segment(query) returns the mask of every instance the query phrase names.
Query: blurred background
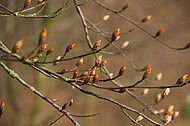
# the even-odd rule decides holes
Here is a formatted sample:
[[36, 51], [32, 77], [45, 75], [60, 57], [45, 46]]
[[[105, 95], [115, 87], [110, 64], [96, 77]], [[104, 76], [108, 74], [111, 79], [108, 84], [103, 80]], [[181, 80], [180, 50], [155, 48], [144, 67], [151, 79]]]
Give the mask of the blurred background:
[[[167, 85], [171, 85], [175, 83], [179, 77], [190, 72], [190, 49], [179, 51], [170, 49], [155, 39], [152, 38], [141, 30], [114, 14], [102, 8], [90, 0], [81, 7], [83, 13], [85, 17], [96, 24], [105, 15], [110, 15], [110, 19], [97, 26], [103, 31], [110, 32], [114, 32], [117, 28], [121, 28], [121, 32], [126, 32], [134, 28], [132, 32], [121, 36], [119, 40], [114, 43], [120, 47], [124, 41], [129, 41], [129, 47], [130, 51], [125, 53], [134, 65], [140, 69], [149, 64], [152, 64], [152, 73], [149, 79], [152, 82], [158, 73], [162, 73], [163, 77], [158, 83], [154, 84], [146, 82], [141, 83], [141, 85], [148, 86]], [[86, 41], [82, 24], [79, 16], [72, 0], [68, 4], [69, 9], [53, 19], [25, 18], [18, 18], [11, 16], [4, 18], [0, 18], [0, 39], [10, 50], [18, 40], [24, 39], [23, 47], [18, 54], [22, 56], [26, 55], [32, 51], [38, 43], [39, 35], [43, 28], [47, 28], [47, 42], [50, 48], [55, 48], [54, 52], [46, 60], [52, 60], [63, 54], [67, 46], [72, 43], [76, 43], [75, 49], [66, 56], [67, 58], [89, 52], [90, 50]], [[105, 101], [97, 99], [91, 96], [86, 95], [72, 88], [66, 83], [54, 79], [48, 78], [27, 66], [18, 62], [3, 61], [4, 63], [16, 72], [28, 83], [33, 86], [43, 94], [51, 99], [60, 99], [56, 103], [60, 106], [74, 98], [74, 105], [68, 108], [69, 112], [79, 115], [91, 114], [96, 113], [101, 113], [98, 116], [90, 118], [75, 118], [81, 126], [131, 126], [135, 125], [124, 115], [118, 107]], [[160, 29], [164, 27], [165, 31], [159, 38], [163, 40], [168, 44], [174, 47], [184, 47], [189, 42], [190, 28], [190, 18], [189, 14], [190, 10], [190, 0], [153, 0], [138, 0], [134, 1], [130, 0], [99, 0], [103, 3], [114, 10], [120, 10], [127, 3], [132, 2], [132, 6], [121, 13], [139, 23], [145, 16], [152, 15], [151, 20], [140, 25], [147, 29], [154, 34]], [[44, 126], [48, 125], [54, 120], [60, 116], [61, 114], [49, 104], [38, 97], [11, 77], [0, 67], [0, 103], [5, 101], [5, 110], [0, 121], [0, 126]], [[171, 122], [171, 126], [189, 126], [190, 118], [190, 85], [180, 88], [172, 89], [170, 95], [154, 108], [157, 110], [166, 109], [171, 105], [175, 106], [174, 111], [180, 111], [179, 117]], [[98, 54], [103, 56], [103, 60], [108, 59], [106, 66], [110, 72], [116, 75], [122, 66], [127, 65], [127, 70], [124, 76], [117, 79], [124, 85], [130, 85], [141, 79], [143, 73], [137, 73], [120, 54], [115, 55], [103, 54]], [[119, 101], [124, 104], [138, 110], [145, 108], [142, 105], [126, 93], [122, 94], [113, 93], [109, 91], [99, 90], [89, 87], [84, 88]], [[41, 14], [49, 14], [54, 12], [64, 4], [67, 0], [49, 0], [47, 5]], [[24, 4], [25, 0], [1, 0], [0, 3], [1, 4], [12, 10], [16, 10]], [[164, 91], [155, 89], [150, 91], [147, 95], [140, 98], [148, 104], [154, 103], [157, 93]], [[56, 71], [60, 71], [64, 68], [73, 69], [78, 59], [60, 63], [52, 70]], [[84, 63], [80, 69], [87, 69], [93, 66], [95, 58], [94, 56], [89, 56], [84, 59]], [[102, 46], [108, 42], [98, 34], [91, 31], [88, 32], [93, 43], [101, 39], [102, 41]], [[57, 126], [63, 125], [68, 126], [74, 125], [65, 116], [54, 124]], [[144, 113], [156, 121], [160, 122], [160, 120], [148, 112]], [[143, 89], [136, 89], [133, 93], [139, 97]], [[111, 45], [104, 51], [113, 52], [117, 52]], [[152, 124], [145, 120], [141, 122], [142, 125], [151, 126]], [[114, 86], [111, 82], [97, 84], [108, 86]], [[128, 112], [135, 120], [138, 115]], [[105, 78], [105, 75], [101, 75], [99, 70], [95, 71], [99, 74], [100, 78]], [[36, 5], [38, 0], [33, 0], [31, 6]], [[26, 12], [31, 14], [38, 10]], [[51, 65], [45, 65], [46, 68], [51, 68]], [[72, 76], [72, 74], [67, 74], [64, 76]], [[5, 54], [0, 53], [1, 56]], [[0, 7], [0, 11], [3, 11]]]

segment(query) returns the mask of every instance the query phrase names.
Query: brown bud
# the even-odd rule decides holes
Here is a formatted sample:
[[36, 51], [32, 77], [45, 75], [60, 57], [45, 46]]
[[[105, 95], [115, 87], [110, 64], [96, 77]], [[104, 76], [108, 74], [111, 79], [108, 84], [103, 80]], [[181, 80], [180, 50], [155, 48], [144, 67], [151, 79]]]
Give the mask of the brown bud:
[[144, 74], [143, 75], [142, 80], [143, 80], [149, 77], [151, 73], [151, 68], [148, 68]]
[[98, 57], [95, 62], [95, 66], [98, 67], [99, 66], [102, 59], [102, 55]]
[[69, 103], [69, 106], [73, 106], [72, 105], [74, 101], [72, 98]]
[[94, 76], [95, 74], [95, 68], [94, 70], [90, 72], [90, 76]]
[[26, 0], [24, 5], [24, 9], [25, 8], [30, 5], [31, 1], [32, 0]]
[[101, 40], [99, 40], [99, 41], [95, 43], [92, 49], [92, 51], [96, 51], [98, 48], [99, 46], [100, 48]]
[[122, 8], [120, 12], [130, 7], [132, 3], [129, 3], [127, 4]]
[[59, 56], [55, 59], [57, 60], [54, 62], [53, 66], [56, 66], [59, 62], [60, 61], [56, 61], [61, 59], [61, 56]]
[[46, 55], [48, 55], [54, 51], [54, 48], [49, 49], [46, 53]]
[[162, 95], [162, 99], [163, 99], [168, 96], [168, 95], [170, 92], [170, 88], [166, 88], [163, 93]]
[[164, 124], [164, 126], [169, 124], [170, 121], [171, 123], [172, 116], [168, 116]]
[[93, 83], [97, 83], [98, 81], [98, 74], [95, 74], [93, 77]]
[[43, 55], [41, 54], [37, 54], [37, 57], [41, 57]]
[[162, 29], [157, 32], [155, 36], [155, 38], [161, 35], [164, 31], [163, 27]]
[[5, 105], [4, 101], [3, 101], [0, 107], [0, 119], [5, 109]]
[[40, 33], [38, 45], [39, 46], [45, 43], [47, 36], [47, 29], [45, 27], [41, 33]]
[[39, 59], [36, 58], [31, 61], [35, 62]]
[[42, 52], [47, 48], [48, 44], [46, 44], [40, 48], [37, 53], [38, 54]]
[[142, 121], [143, 117], [144, 116], [139, 115], [137, 119], [136, 118], [136, 122], [138, 122]]
[[161, 109], [157, 112], [160, 114], [164, 112], [166, 110], [162, 109]]
[[148, 93], [149, 89], [147, 88], [143, 90], [141, 94], [141, 97], [146, 95]]
[[126, 66], [123, 66], [120, 70], [118, 76], [122, 76], [125, 72], [126, 70]]
[[129, 41], [125, 41], [121, 46], [120, 48], [124, 48], [128, 46], [129, 45]]
[[109, 15], [105, 15], [101, 20], [100, 18], [100, 22], [102, 22], [106, 21], [111, 17]]
[[66, 109], [69, 105], [68, 101], [67, 103], [66, 103], [62, 106], [62, 110]]
[[143, 19], [142, 20], [143, 23], [149, 20], [151, 20], [149, 19], [153, 16], [149, 15]]
[[157, 110], [153, 110], [153, 112], [155, 115], [159, 113]]
[[61, 74], [63, 74], [67, 72], [68, 70], [68, 68], [64, 68], [61, 72]]
[[155, 83], [156, 82], [160, 81], [162, 77], [162, 73], [161, 73], [157, 74], [157, 75], [155, 79]]
[[99, 66], [99, 67], [103, 67], [107, 62], [109, 60], [105, 60], [101, 62]]
[[77, 62], [76, 66], [78, 67], [83, 64], [83, 59], [81, 59]]
[[38, 0], [38, 4], [39, 4], [45, 1], [46, 0]]
[[174, 105], [170, 105], [167, 110], [167, 112], [169, 112], [173, 111], [174, 107]]
[[151, 64], [150, 64], [146, 66], [142, 69], [139, 71], [144, 71], [150, 68], [151, 68]]
[[21, 48], [23, 44], [23, 40], [19, 40], [21, 41], [17, 41], [17, 43], [13, 46], [12, 51], [12, 53], [17, 53]]
[[73, 75], [73, 79], [77, 78], [78, 74], [78, 70], [74, 72]]
[[39, 0], [37, 4], [39, 4], [37, 6], [39, 7], [45, 4], [46, 3], [45, 0]]
[[158, 93], [156, 98], [155, 103], [159, 103], [162, 97], [162, 94], [160, 93]]
[[93, 77], [94, 76], [89, 76], [85, 78], [84, 83], [85, 84], [89, 83], [92, 79]]
[[65, 53], [67, 53], [75, 47], [75, 43], [73, 43], [69, 45], [66, 49]]
[[113, 41], [117, 40], [119, 36], [120, 28], [117, 29], [117, 30], [112, 33], [112, 36], [111, 41]]
[[176, 83], [176, 85], [181, 85], [179, 84], [185, 83], [183, 82], [187, 79], [188, 75], [189, 74], [187, 74], [183, 75], [182, 77], [180, 77]]
[[88, 71], [86, 71], [82, 73], [81, 76], [87, 76], [88, 75]]
[[179, 115], [179, 111], [177, 111], [172, 115], [172, 119], [174, 119], [178, 117]]

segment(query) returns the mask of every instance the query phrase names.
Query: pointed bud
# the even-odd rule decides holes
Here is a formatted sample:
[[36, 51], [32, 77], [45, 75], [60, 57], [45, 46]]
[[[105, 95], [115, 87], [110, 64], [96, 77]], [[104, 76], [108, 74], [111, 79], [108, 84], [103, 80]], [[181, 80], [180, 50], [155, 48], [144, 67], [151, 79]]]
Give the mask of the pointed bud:
[[144, 74], [143, 75], [142, 80], [146, 79], [150, 76], [151, 72], [151, 68], [148, 68]]
[[174, 105], [170, 105], [167, 110], [167, 112], [169, 112], [173, 111], [174, 107]]
[[60, 62], [58, 61], [57, 60], [60, 60], [61, 58], [61, 56], [59, 56], [56, 58], [56, 63], [55, 61], [53, 65], [54, 66], [55, 66]]
[[76, 79], [78, 75], [78, 70], [74, 72], [73, 75], [73, 79]]
[[37, 54], [37, 57], [41, 57], [43, 55], [41, 54]]
[[5, 105], [4, 101], [3, 101], [0, 107], [0, 119], [5, 109]]
[[168, 116], [164, 124], [165, 125], [167, 125], [171, 122], [172, 116]]
[[111, 41], [113, 41], [117, 40], [119, 36], [120, 28], [117, 29], [117, 30], [113, 32], [112, 36]]
[[177, 111], [172, 115], [172, 119], [174, 119], [178, 117], [179, 115], [179, 111]]
[[38, 54], [42, 52], [47, 48], [48, 44], [46, 44], [40, 48], [37, 53]]
[[23, 44], [23, 40], [19, 40], [21, 41], [17, 41], [17, 43], [13, 46], [12, 51], [12, 53], [17, 53], [21, 48]]
[[147, 88], [143, 90], [140, 96], [143, 97], [144, 96], [148, 93], [149, 89]]
[[129, 41], [125, 41], [121, 46], [120, 48], [124, 48], [128, 46], [129, 45]]
[[130, 7], [132, 3], [129, 3], [127, 4], [122, 8], [120, 12], [123, 12], [121, 11], [125, 10]]
[[81, 76], [87, 76], [88, 75], [88, 71], [86, 71], [82, 73]]
[[188, 75], [189, 74], [187, 74], [183, 75], [182, 77], [180, 77], [176, 83], [176, 85], [181, 85], [179, 84], [185, 83], [183, 82], [187, 79]]
[[36, 4], [39, 4], [45, 1], [46, 0], [38, 0], [38, 3]]
[[93, 77], [93, 83], [97, 83], [98, 81], [98, 74], [95, 74]]
[[143, 23], [149, 21], [147, 20], [151, 20], [149, 19], [153, 16], [149, 15], [143, 19], [142, 20]]
[[103, 67], [107, 62], [109, 60], [105, 60], [101, 62], [99, 66], [99, 67]]
[[84, 83], [85, 84], [89, 83], [92, 79], [93, 77], [94, 76], [89, 76], [85, 78]]
[[162, 73], [161, 73], [157, 74], [157, 75], [155, 79], [155, 83], [156, 82], [160, 81], [162, 77]]
[[163, 93], [162, 95], [162, 99], [163, 99], [168, 96], [168, 95], [170, 92], [170, 88], [166, 88]]
[[65, 103], [62, 107], [62, 110], [66, 109], [69, 105], [69, 103]]
[[38, 61], [38, 58], [36, 58], [31, 61], [35, 62]]
[[143, 118], [140, 114], [136, 120], [136, 122], [138, 122], [142, 121]]
[[45, 27], [41, 33], [40, 33], [38, 45], [39, 46], [45, 43], [47, 36], [47, 29]]
[[98, 67], [99, 66], [102, 59], [102, 55], [98, 57], [95, 62], [95, 66]]
[[79, 60], [76, 65], [78, 67], [83, 64], [83, 58]]
[[100, 18], [100, 22], [102, 22], [106, 21], [111, 17], [109, 15], [105, 15], [101, 20]]
[[75, 47], [75, 43], [73, 43], [69, 45], [66, 49], [65, 53], [67, 53]]
[[153, 110], [153, 112], [156, 116], [159, 112], [157, 110]]
[[144, 71], [150, 68], [151, 68], [151, 64], [150, 64], [146, 66], [142, 69], [139, 71]]
[[126, 66], [123, 66], [120, 70], [118, 76], [122, 76], [125, 72], [126, 70]]
[[72, 98], [69, 103], [69, 106], [73, 106], [72, 105], [74, 101]]
[[158, 93], [156, 98], [155, 103], [159, 103], [162, 97], [162, 94], [160, 93]]
[[157, 32], [155, 36], [155, 38], [161, 35], [164, 31], [163, 27], [162, 29]]
[[49, 49], [46, 53], [46, 55], [48, 55], [54, 51], [54, 48]]
[[90, 72], [90, 76], [94, 76], [95, 74], [95, 68], [94, 70]]
[[101, 40], [99, 40], [99, 41], [95, 43], [92, 49], [92, 51], [96, 51], [98, 48], [99, 46], [100, 48]]
[[30, 5], [31, 1], [32, 0], [26, 0], [24, 5], [24, 9], [25, 8]]
[[63, 74], [67, 72], [68, 70], [68, 68], [64, 68], [61, 72], [61, 74]]
[[161, 109], [157, 112], [160, 114], [161, 114], [166, 110], [162, 109]]

